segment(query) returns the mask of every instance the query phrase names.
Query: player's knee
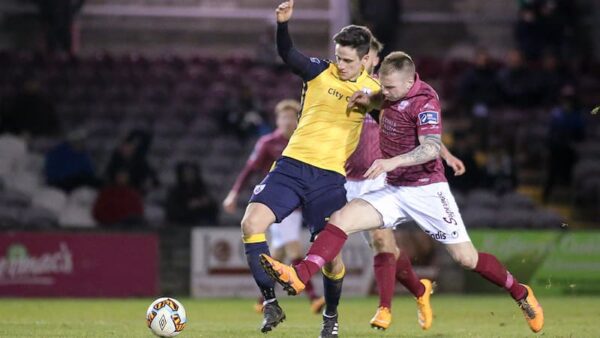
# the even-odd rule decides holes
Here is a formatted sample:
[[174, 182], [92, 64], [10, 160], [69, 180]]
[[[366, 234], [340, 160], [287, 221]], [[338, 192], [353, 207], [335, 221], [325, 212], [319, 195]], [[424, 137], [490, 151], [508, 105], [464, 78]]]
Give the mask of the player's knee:
[[393, 232], [392, 234], [381, 230], [371, 231], [372, 247], [375, 253], [384, 253], [384, 252], [396, 254], [397, 249], [395, 241], [395, 237], [393, 237]]
[[374, 235], [372, 237], [372, 246], [373, 250], [377, 253], [380, 253], [384, 251], [386, 247], [386, 243], [385, 239], [380, 236]]
[[259, 219], [259, 218], [252, 215], [245, 215], [241, 222], [242, 233], [245, 235], [251, 235], [263, 233], [267, 230], [268, 225], [263, 224]]
[[340, 257], [339, 255], [330, 262], [326, 263], [323, 267], [326, 272], [330, 274], [339, 274], [343, 272], [345, 268], [341, 256]]

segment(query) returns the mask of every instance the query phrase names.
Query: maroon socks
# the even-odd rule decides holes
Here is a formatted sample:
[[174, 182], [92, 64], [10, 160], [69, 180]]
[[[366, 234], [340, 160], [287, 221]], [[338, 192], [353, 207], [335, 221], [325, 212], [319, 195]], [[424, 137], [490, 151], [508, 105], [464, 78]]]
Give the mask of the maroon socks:
[[478, 261], [474, 271], [480, 274], [484, 278], [496, 285], [501, 287], [507, 290], [515, 300], [521, 300], [526, 296], [527, 292], [526, 288], [522, 285], [518, 283], [517, 279], [513, 277], [497, 259], [496, 257], [490, 254], [479, 252]]
[[310, 248], [305, 259], [294, 266], [298, 276], [305, 285], [314, 274], [318, 272], [326, 263], [331, 261], [338, 255], [347, 239], [346, 233], [331, 223], [328, 223], [322, 231], [320, 232]]

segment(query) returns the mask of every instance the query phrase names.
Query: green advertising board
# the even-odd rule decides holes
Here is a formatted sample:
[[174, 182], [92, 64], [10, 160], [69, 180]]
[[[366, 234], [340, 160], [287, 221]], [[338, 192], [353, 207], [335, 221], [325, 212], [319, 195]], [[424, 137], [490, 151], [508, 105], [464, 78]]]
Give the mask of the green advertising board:
[[[496, 255], [499, 259], [520, 282], [529, 283], [537, 293], [571, 294], [600, 293], [600, 232], [586, 231], [529, 231], [479, 230], [470, 232], [471, 238], [477, 249], [482, 252], [488, 252]], [[465, 280], [466, 290], [478, 292], [499, 290], [499, 288], [482, 279], [478, 274], [467, 272]]]

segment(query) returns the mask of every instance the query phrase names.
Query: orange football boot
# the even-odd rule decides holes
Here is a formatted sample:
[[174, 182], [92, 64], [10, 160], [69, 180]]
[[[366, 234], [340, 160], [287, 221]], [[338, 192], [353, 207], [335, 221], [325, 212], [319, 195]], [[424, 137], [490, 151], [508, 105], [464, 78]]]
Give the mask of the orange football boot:
[[416, 298], [417, 306], [418, 323], [423, 330], [427, 330], [431, 327], [433, 319], [433, 311], [430, 302], [430, 297], [434, 290], [434, 284], [430, 280], [426, 279], [421, 279], [420, 282], [425, 286], [425, 291], [421, 297]]
[[527, 290], [527, 296], [523, 299], [517, 302], [518, 306], [520, 307], [531, 330], [536, 333], [542, 330], [544, 323], [544, 317], [543, 310], [541, 306], [535, 297], [533, 291], [528, 285], [522, 284]]
[[293, 267], [282, 263], [265, 254], [260, 254], [260, 262], [263, 268], [271, 278], [279, 283], [289, 295], [297, 295], [303, 291], [306, 285], [301, 281]]

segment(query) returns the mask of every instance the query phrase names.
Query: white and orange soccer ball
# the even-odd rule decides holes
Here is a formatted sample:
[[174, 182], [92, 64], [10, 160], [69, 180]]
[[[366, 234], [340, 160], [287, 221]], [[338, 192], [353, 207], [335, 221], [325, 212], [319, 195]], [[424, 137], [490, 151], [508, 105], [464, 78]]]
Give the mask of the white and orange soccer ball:
[[180, 302], [173, 298], [164, 297], [155, 300], [149, 307], [146, 314], [147, 324], [154, 334], [160, 337], [173, 337], [178, 335], [185, 327], [187, 320], [185, 309]]

